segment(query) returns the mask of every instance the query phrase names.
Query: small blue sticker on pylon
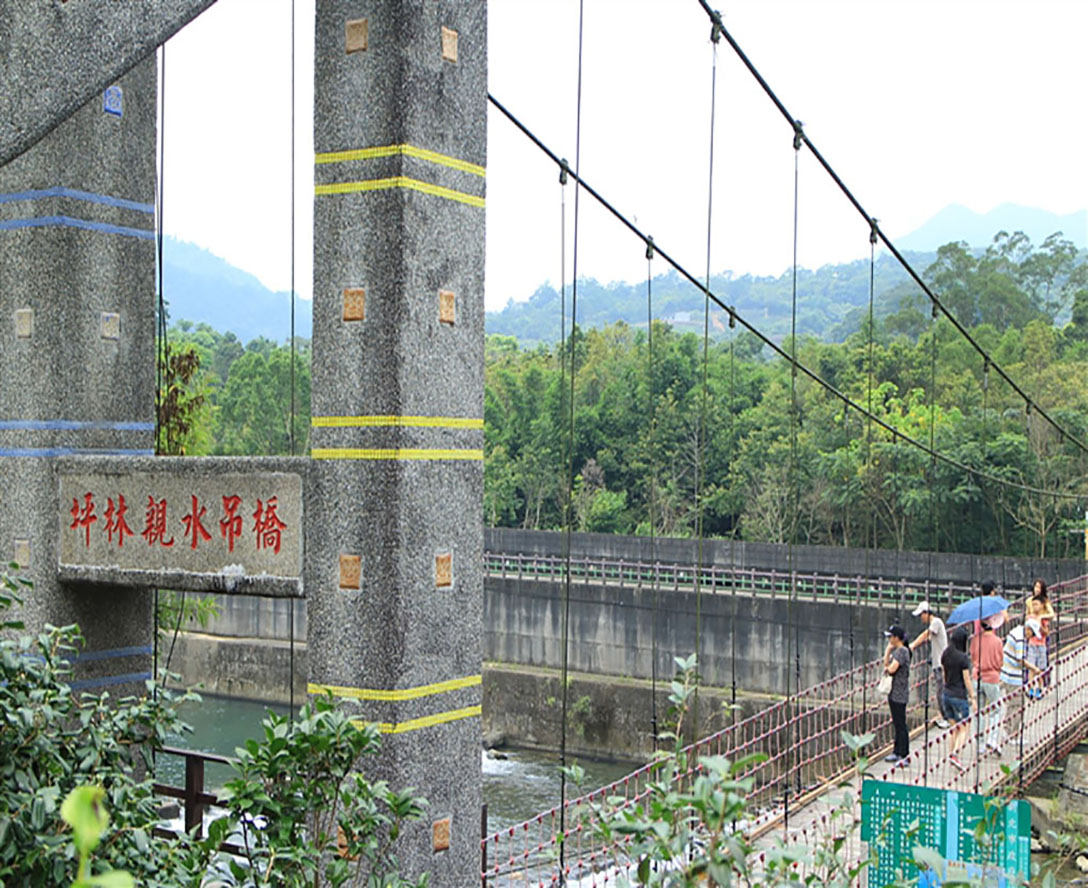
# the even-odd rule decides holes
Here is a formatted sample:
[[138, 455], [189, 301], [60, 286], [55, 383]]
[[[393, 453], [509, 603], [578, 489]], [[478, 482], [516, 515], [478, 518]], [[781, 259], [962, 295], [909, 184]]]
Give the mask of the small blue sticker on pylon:
[[123, 117], [123, 90], [121, 86], [115, 84], [106, 88], [103, 95], [103, 112], [119, 117]]

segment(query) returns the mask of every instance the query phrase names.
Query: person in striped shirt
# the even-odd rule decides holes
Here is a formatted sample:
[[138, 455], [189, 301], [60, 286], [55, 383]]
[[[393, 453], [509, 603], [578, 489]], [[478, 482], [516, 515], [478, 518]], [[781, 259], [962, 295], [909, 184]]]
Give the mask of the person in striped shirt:
[[1003, 650], [1003, 659], [1000, 675], [1002, 694], [1009, 698], [1007, 709], [1008, 714], [1007, 729], [1009, 737], [1014, 737], [1019, 732], [1023, 713], [1024, 697], [1023, 690], [1026, 671], [1030, 680], [1041, 674], [1042, 670], [1029, 661], [1027, 648], [1031, 639], [1042, 633], [1037, 619], [1028, 619], [1023, 626], [1016, 626], [1008, 633]]

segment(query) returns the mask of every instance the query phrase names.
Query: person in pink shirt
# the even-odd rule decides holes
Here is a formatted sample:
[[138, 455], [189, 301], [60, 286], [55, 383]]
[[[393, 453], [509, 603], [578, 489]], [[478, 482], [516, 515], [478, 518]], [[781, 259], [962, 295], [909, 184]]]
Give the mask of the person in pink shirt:
[[972, 677], [979, 683], [980, 717], [985, 716], [984, 738], [986, 748], [995, 754], [1001, 754], [1001, 727], [1004, 717], [1004, 706], [1000, 704], [1001, 696], [1000, 676], [1004, 654], [1002, 641], [997, 637], [988, 621], [984, 620], [981, 623], [981, 633], [975, 634], [970, 643], [970, 654], [973, 668]]

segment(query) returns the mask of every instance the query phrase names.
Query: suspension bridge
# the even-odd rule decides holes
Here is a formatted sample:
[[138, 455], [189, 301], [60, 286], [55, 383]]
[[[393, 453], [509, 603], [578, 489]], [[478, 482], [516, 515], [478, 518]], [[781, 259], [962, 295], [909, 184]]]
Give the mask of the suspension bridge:
[[[846, 856], [861, 861], [867, 850], [856, 832], [831, 815], [831, 794], [866, 780], [975, 792], [1022, 791], [1079, 741], [1088, 718], [1088, 577], [1056, 583], [1051, 658], [1037, 695], [1011, 694], [977, 715], [961, 768], [950, 755], [949, 731], [935, 728], [927, 659], [917, 656], [911, 670], [911, 752], [904, 762], [883, 763], [893, 730], [878, 689], [879, 661], [853, 665], [829, 680], [803, 688], [792, 606], [803, 597], [860, 607], [887, 594], [885, 583], [844, 590], [834, 577], [802, 574], [793, 564], [769, 577], [703, 564], [711, 306], [789, 367], [789, 476], [794, 507], [800, 495], [798, 381], [805, 380], [863, 421], [867, 461], [877, 434], [917, 453], [961, 477], [1057, 502], [1076, 502], [1083, 492], [1024, 483], [940, 449], [935, 436], [937, 337], [928, 370], [929, 438], [909, 434], [874, 410], [874, 255], [878, 244], [896, 259], [956, 338], [1021, 403], [1024, 414], [1080, 459], [1088, 446], [1004, 367], [905, 257], [790, 112], [706, 0], [695, 0], [705, 13], [712, 45], [706, 275], [693, 272], [581, 174], [581, 31], [574, 162], [568, 162], [486, 87], [486, 4], [382, 4], [370, 19], [341, 3], [318, 3], [315, 223], [314, 445], [305, 461], [177, 467], [149, 458], [161, 435], [161, 409], [149, 368], [124, 391], [82, 390], [84, 371], [33, 369], [43, 353], [66, 354], [67, 339], [35, 292], [5, 306], [14, 318], [21, 365], [5, 379], [6, 480], [13, 489], [38, 491], [29, 524], [1, 516], [25, 567], [33, 554], [49, 608], [79, 617], [96, 649], [87, 663], [153, 655], [142, 633], [151, 604], [139, 592], [158, 580], [182, 588], [242, 591], [314, 597], [312, 693], [341, 693], [368, 722], [380, 719], [397, 751], [385, 761], [406, 768], [446, 815], [411, 834], [410, 868], [437, 868], [436, 885], [461, 885], [470, 867], [485, 885], [611, 885], [637, 866], [621, 841], [600, 841], [590, 811], [600, 799], [634, 810], [646, 804], [656, 770], [651, 764], [585, 797], [563, 786], [557, 806], [480, 841], [480, 866], [466, 865], [475, 841], [450, 825], [480, 798], [467, 767], [477, 753], [480, 587], [483, 570], [506, 571], [508, 561], [484, 565], [478, 503], [482, 472], [482, 290], [486, 101], [551, 161], [564, 191], [574, 188], [570, 313], [566, 315], [567, 263], [562, 259], [567, 510], [568, 554], [574, 475], [576, 349], [578, 310], [580, 199], [593, 200], [631, 235], [647, 262], [647, 376], [655, 368], [652, 267], [665, 263], [704, 296], [701, 393], [694, 482], [696, 565], [662, 574], [660, 565], [535, 560], [530, 569], [564, 587], [562, 708], [565, 726], [570, 587], [579, 575], [646, 588], [664, 581], [691, 587], [698, 602], [724, 590], [783, 597], [788, 603], [783, 700], [692, 744], [690, 782], [702, 756], [765, 756], [748, 769], [750, 820], [737, 826], [762, 849], [843, 834]], [[153, 172], [156, 77], [149, 54], [213, 0], [174, 0], [144, 17], [125, 6], [104, 28], [77, 4], [67, 4], [73, 32], [94, 34], [75, 64], [35, 51], [7, 79], [56, 80], [58, 89], [6, 90], [0, 95], [4, 206], [50, 202], [60, 210], [2, 219], [11, 267], [33, 260], [56, 278], [63, 250], [97, 257], [91, 233], [136, 244], [143, 274], [85, 337], [86, 366], [113, 369], [114, 347], [133, 326], [144, 334], [139, 357], [151, 358], [155, 326], [165, 342], [161, 236], [163, 191]], [[778, 342], [710, 289], [717, 56], [722, 45], [732, 51], [783, 119], [794, 150], [790, 337]], [[799, 359], [797, 349], [799, 159], [806, 151], [864, 222], [870, 246], [865, 396], [847, 392]], [[239, 571], [230, 531], [231, 563], [122, 563], [92, 554], [93, 493], [109, 499], [107, 554], [124, 512], [119, 477], [130, 497], [166, 517], [166, 496], [190, 502], [191, 552], [210, 539], [198, 500], [233, 502], [222, 525], [225, 540], [243, 494], [256, 503], [257, 555], [266, 558], [271, 483], [295, 534], [279, 561], [251, 561]], [[121, 120], [141, 131], [139, 176], [119, 160], [108, 175], [58, 184], [61, 166], [35, 144], [80, 108], [82, 130], [56, 130], [67, 148]], [[74, 591], [81, 582], [127, 589], [124, 607], [134, 617], [122, 632]], [[997, 755], [984, 755], [980, 725], [997, 712], [1022, 712]], [[864, 774], [843, 734], [873, 736]], [[151, 245], [158, 237], [158, 316], [139, 300], [153, 289]], [[97, 665], [96, 681], [124, 684], [144, 675]], [[58, 237], [27, 260], [15, 237]], [[915, 594], [895, 577], [890, 587], [904, 607]], [[426, 709], [448, 692], [459, 694], [457, 708]], [[393, 214], [407, 233], [402, 244], [385, 231]], [[411, 267], [412, 299], [402, 295], [401, 267]], [[648, 519], [651, 550], [658, 521], [652, 496]], [[444, 770], [433, 762], [436, 745], [450, 752]], [[361, 124], [345, 110], [377, 107]], [[108, 256], [113, 272], [126, 267], [126, 253]], [[398, 51], [421, 76], [405, 78]], [[387, 88], [376, 101], [368, 77]], [[118, 447], [138, 433], [142, 448]], [[164, 522], [153, 535], [168, 548]], [[1024, 619], [1017, 604], [1008, 625]]]
[[[1075, 451], [1088, 452], [1084, 443], [1048, 413], [993, 358], [905, 258], [819, 150], [705, 0], [697, 0], [706, 13], [714, 49], [711, 83], [706, 276], [688, 271], [611, 201], [578, 175], [581, 117], [581, 31], [579, 35], [578, 131], [574, 168], [492, 95], [490, 103], [556, 165], [561, 185], [575, 181], [574, 259], [568, 335], [574, 339], [577, 316], [578, 258], [578, 195], [582, 190], [645, 246], [647, 281], [648, 380], [654, 378], [652, 262], [662, 260], [705, 295], [703, 409], [698, 432], [695, 490], [699, 563], [689, 569], [665, 568], [668, 583], [689, 585], [696, 594], [782, 594], [792, 603], [802, 596], [840, 602], [839, 578], [800, 575], [792, 566], [781, 576], [741, 579], [734, 569], [702, 566], [702, 459], [707, 423], [706, 361], [712, 304], [727, 314], [729, 329], [744, 328], [790, 367], [790, 476], [796, 508], [801, 480], [797, 472], [798, 378], [806, 378], [864, 418], [866, 459], [871, 458], [874, 433], [920, 452], [930, 459], [930, 477], [939, 463], [975, 481], [1006, 485], [1011, 481], [942, 452], [935, 442], [936, 336], [927, 391], [931, 408], [928, 441], [909, 436], [873, 411], [873, 256], [878, 243], [891, 253], [929, 300], [933, 322], [942, 317], [984, 363], [984, 398], [991, 371], [1021, 399], [1027, 416], [1034, 415]], [[954, 727], [939, 729], [931, 707], [930, 660], [924, 655], [913, 658], [908, 716], [913, 748], [905, 760], [883, 761], [891, 749], [892, 719], [876, 686], [883, 673], [883, 660], [856, 665], [813, 687], [800, 687], [800, 650], [787, 627], [785, 699], [692, 744], [686, 751], [694, 766], [674, 778], [680, 787], [694, 780], [700, 756], [711, 755], [737, 760], [758, 752], [764, 759], [743, 774], [753, 782], [747, 800], [752, 817], [736, 827], [756, 843], [762, 862], [771, 847], [841, 843], [841, 855], [852, 865], [866, 859], [870, 850], [860, 838], [861, 813], [856, 805], [844, 821], [837, 806], [845, 787], [860, 801], [863, 779], [985, 794], [1020, 793], [1080, 741], [1088, 724], [1088, 576], [1061, 582], [1054, 591], [1063, 626], [1054, 634], [1049, 667], [1029, 697], [1025, 687], [977, 711], [962, 761], [953, 754]], [[775, 342], [710, 291], [710, 250], [713, 209], [715, 90], [718, 43], [724, 39], [792, 130], [794, 152], [792, 322], [788, 344]], [[796, 330], [799, 155], [807, 150], [869, 227], [870, 285], [866, 398], [857, 401], [798, 360]], [[591, 886], [633, 882], [640, 861], [613, 832], [600, 830], [598, 805], [625, 815], [649, 817], [658, 768], [652, 763], [595, 792], [567, 797], [565, 783], [558, 804], [533, 818], [485, 837], [481, 844], [481, 884]], [[595, 576], [598, 582], [653, 587], [662, 581], [660, 566], [573, 559], [537, 559], [514, 567], [566, 585], [568, 599], [572, 582]], [[1013, 711], [1019, 714], [997, 753], [983, 743], [984, 729]], [[575, 356], [569, 355], [568, 453], [575, 451]], [[882, 584], [867, 580], [851, 606], [873, 603], [885, 594]], [[1012, 486], [1056, 501], [1076, 498], [1068, 490], [1039, 488], [1012, 482]], [[856, 747], [843, 736], [871, 735], [866, 768], [859, 767]], [[502, 558], [487, 563], [488, 571], [506, 571], [510, 563]], [[574, 461], [570, 461], [567, 497], [574, 491]], [[903, 581], [892, 581], [901, 591], [901, 612], [908, 603]], [[649, 518], [651, 545], [655, 521], [652, 497]], [[1024, 618], [1023, 601], [1008, 626]], [[564, 619], [564, 687], [568, 622]], [[948, 587], [948, 602], [964, 591]], [[799, 876], [817, 875], [796, 864]], [[560, 748], [560, 765], [567, 765], [565, 748]]]
[[[752, 817], [740, 827], [763, 854], [779, 844], [811, 847], [835, 837], [844, 837], [844, 858], [859, 863], [870, 850], [860, 837], [861, 811], [855, 808], [847, 822], [831, 813], [847, 787], [860, 800], [862, 779], [974, 793], [1022, 795], [1035, 779], [1078, 744], [1088, 727], [1088, 577], [1080, 577], [1056, 586], [1054, 598], [1061, 619], [1052, 636], [1054, 658], [1038, 684], [1041, 697], [1022, 689], [978, 710], [971, 719], [971, 736], [956, 765], [951, 754], [952, 728], [938, 729], [927, 652], [920, 648], [911, 665], [911, 700], [908, 711], [912, 747], [905, 762], [892, 764], [882, 760], [892, 747], [893, 728], [888, 708], [876, 688], [883, 671], [881, 659], [859, 665], [699, 740], [686, 748], [694, 767], [678, 778], [679, 789], [696, 774], [699, 756], [724, 756], [734, 761], [758, 753], [766, 758], [742, 773], [754, 782], [746, 800]], [[482, 885], [612, 885], [631, 875], [640, 860], [626, 855], [623, 841], [600, 839], [598, 804], [614, 815], [636, 811], [650, 803], [649, 785], [661, 778], [650, 763], [614, 783], [568, 799], [522, 823], [488, 835], [481, 843]], [[1012, 710], [1022, 713], [996, 755], [983, 741], [991, 721], [1002, 722]], [[859, 773], [856, 749], [842, 735], [873, 735], [864, 752], [869, 764]], [[1012, 627], [1022, 621], [1022, 609], [1008, 620]]]

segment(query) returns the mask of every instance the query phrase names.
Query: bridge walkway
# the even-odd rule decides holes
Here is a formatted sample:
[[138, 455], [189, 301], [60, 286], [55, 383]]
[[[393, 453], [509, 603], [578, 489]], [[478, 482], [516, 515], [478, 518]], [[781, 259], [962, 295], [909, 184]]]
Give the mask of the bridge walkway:
[[[842, 837], [844, 859], [861, 860], [869, 853], [859, 834], [860, 811], [855, 801], [845, 817], [832, 815], [845, 789], [861, 797], [855, 752], [844, 742], [843, 734], [873, 734], [865, 778], [989, 794], [1022, 792], [1051, 764], [1072, 750], [1088, 727], [1088, 575], [1051, 588], [1058, 615], [1052, 634], [1051, 665], [1035, 689], [996, 702], [971, 718], [972, 737], [961, 751], [962, 771], [950, 760], [950, 729], [938, 730], [928, 717], [936, 714], [927, 702], [928, 658], [916, 655], [911, 669], [912, 693], [907, 718], [912, 727], [911, 751], [906, 764], [895, 766], [882, 760], [891, 747], [892, 729], [888, 707], [875, 690], [882, 671], [877, 660], [836, 676], [699, 741], [688, 748], [691, 758], [720, 754], [734, 760], [758, 751], [766, 758], [745, 773], [755, 781], [747, 799], [752, 817], [739, 825], [754, 843], [761, 860], [779, 843], [812, 847], [826, 836]], [[644, 806], [656, 772], [649, 764], [620, 780], [482, 839], [482, 886], [531, 885], [612, 886], [638, 863], [626, 857], [623, 842], [604, 842], [596, 835], [592, 805], [611, 799], [610, 806]], [[1000, 756], [987, 752], [980, 733], [998, 711], [1006, 734]], [[1023, 619], [1019, 602], [1010, 609], [1009, 627]], [[788, 825], [785, 802], [790, 797]]]

